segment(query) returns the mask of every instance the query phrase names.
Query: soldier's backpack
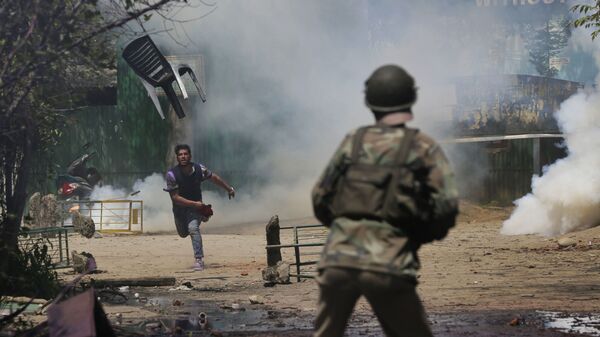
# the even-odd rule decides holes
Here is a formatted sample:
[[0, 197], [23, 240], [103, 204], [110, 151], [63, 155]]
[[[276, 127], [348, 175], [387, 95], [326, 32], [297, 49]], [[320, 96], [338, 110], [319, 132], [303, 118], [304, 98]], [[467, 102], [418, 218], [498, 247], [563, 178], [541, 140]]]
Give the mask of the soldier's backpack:
[[401, 144], [394, 155], [394, 160], [388, 165], [362, 163], [358, 160], [362, 146], [364, 136], [368, 129], [374, 127], [381, 128], [385, 132], [390, 132], [395, 129], [391, 127], [369, 126], [358, 129], [354, 137], [351, 157], [349, 162], [332, 188], [333, 195], [330, 207], [333, 218], [344, 217], [355, 219], [363, 219], [384, 220], [395, 226], [411, 231], [411, 227], [417, 226], [428, 218], [427, 196], [424, 196], [419, 186], [424, 185], [418, 181], [422, 177], [406, 164], [411, 145], [418, 130], [416, 129], [406, 128]]

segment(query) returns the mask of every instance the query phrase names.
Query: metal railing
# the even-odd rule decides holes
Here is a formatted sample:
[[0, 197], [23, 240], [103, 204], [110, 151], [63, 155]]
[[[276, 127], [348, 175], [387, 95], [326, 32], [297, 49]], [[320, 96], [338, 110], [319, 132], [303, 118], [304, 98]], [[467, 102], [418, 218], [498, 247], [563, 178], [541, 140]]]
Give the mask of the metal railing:
[[[65, 208], [70, 209], [74, 208], [78, 210], [80, 214], [90, 217], [94, 222], [97, 231], [102, 232], [118, 232], [143, 233], [143, 200], [87, 200], [85, 201], [64, 201]], [[72, 225], [70, 216], [63, 222], [63, 226], [68, 226]]]
[[[323, 247], [327, 236], [327, 228], [320, 224], [307, 224], [309, 225], [285, 226], [280, 228], [281, 231], [292, 231], [292, 243], [273, 245], [267, 245], [265, 249], [288, 249], [293, 248], [294, 256], [294, 262], [289, 265], [295, 267], [295, 273], [290, 272], [290, 277], [295, 277], [299, 283], [302, 278], [314, 278], [316, 273], [316, 265], [322, 250], [314, 247]], [[317, 256], [317, 259], [302, 260], [311, 256]]]
[[66, 228], [56, 227], [48, 227], [46, 228], [36, 228], [25, 231], [19, 236], [18, 243], [21, 249], [27, 251], [31, 250], [36, 243], [48, 246], [47, 247], [47, 253], [50, 257], [54, 268], [65, 268], [71, 266], [71, 261], [69, 252], [68, 235], [68, 231]]

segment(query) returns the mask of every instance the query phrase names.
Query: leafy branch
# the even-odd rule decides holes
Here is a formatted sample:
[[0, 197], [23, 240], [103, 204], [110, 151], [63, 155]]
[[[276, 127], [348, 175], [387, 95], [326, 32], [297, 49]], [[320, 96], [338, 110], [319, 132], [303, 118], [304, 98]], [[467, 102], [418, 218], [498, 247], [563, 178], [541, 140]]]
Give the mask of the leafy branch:
[[573, 21], [573, 27], [583, 27], [587, 29], [592, 28], [594, 29], [591, 34], [592, 40], [594, 40], [600, 33], [600, 0], [595, 0], [593, 5], [585, 4], [579, 4], [575, 5], [571, 8], [571, 12], [578, 13], [583, 16]]

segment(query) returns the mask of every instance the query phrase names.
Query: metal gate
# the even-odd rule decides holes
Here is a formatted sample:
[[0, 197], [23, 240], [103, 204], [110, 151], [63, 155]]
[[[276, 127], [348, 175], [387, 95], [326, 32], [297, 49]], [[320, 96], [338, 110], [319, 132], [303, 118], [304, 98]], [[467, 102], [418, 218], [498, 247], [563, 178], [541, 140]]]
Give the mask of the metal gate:
[[66, 228], [56, 227], [49, 227], [43, 228], [30, 229], [21, 233], [18, 240], [18, 243], [21, 249], [25, 251], [30, 251], [36, 243], [47, 246], [47, 253], [50, 257], [54, 268], [65, 268], [71, 265], [68, 240], [68, 231]]
[[315, 267], [319, 259], [322, 250], [320, 247], [324, 246], [328, 231], [326, 227], [320, 224], [308, 224], [302, 225], [280, 227], [280, 236], [289, 240], [290, 233], [291, 231], [291, 243], [287, 244], [273, 245], [267, 245], [266, 249], [293, 249], [293, 257], [294, 261], [288, 264], [294, 267], [296, 273], [290, 272], [290, 277], [295, 277], [299, 283], [302, 278], [314, 278], [317, 272]]
[[[143, 233], [143, 200], [91, 200], [89, 201], [68, 201], [64, 202], [66, 209], [70, 211], [76, 210], [81, 214], [89, 217], [93, 219], [97, 231], [108, 233], [112, 232]], [[72, 226], [70, 217], [63, 221], [63, 226]]]

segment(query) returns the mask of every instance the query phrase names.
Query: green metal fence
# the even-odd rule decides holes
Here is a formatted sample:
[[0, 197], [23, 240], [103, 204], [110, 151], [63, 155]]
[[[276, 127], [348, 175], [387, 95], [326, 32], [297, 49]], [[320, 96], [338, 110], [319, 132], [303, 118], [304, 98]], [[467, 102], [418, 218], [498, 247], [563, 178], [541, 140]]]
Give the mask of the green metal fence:
[[[324, 246], [328, 231], [326, 227], [320, 224], [304, 224], [306, 225], [285, 226], [280, 228], [282, 237], [287, 238], [291, 231], [291, 242], [277, 245], [267, 245], [265, 249], [285, 249], [282, 255], [293, 268], [293, 272], [289, 272], [291, 277], [295, 277], [299, 283], [304, 278], [314, 278], [317, 272], [316, 267], [322, 250], [320, 247]], [[288, 260], [293, 258], [293, 261]]]
[[64, 268], [69, 267], [71, 263], [68, 240], [69, 234], [67, 228], [57, 227], [50, 227], [46, 228], [39, 228], [27, 230], [19, 238], [19, 245], [21, 249], [28, 251], [37, 243], [48, 246], [48, 254], [51, 258], [52, 263], [54, 268]]

